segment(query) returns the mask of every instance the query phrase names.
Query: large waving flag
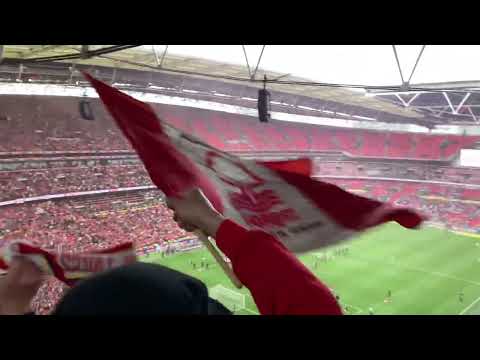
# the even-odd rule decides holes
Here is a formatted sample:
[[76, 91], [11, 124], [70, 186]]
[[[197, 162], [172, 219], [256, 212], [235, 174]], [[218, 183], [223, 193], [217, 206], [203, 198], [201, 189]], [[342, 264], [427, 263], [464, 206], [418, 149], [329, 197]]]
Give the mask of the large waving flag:
[[302, 252], [334, 244], [358, 232], [389, 221], [395, 221], [407, 228], [416, 228], [423, 222], [423, 216], [409, 209], [394, 206], [347, 192], [334, 185], [311, 179], [311, 159], [266, 162], [242, 159], [214, 148], [158, 119], [153, 109], [149, 105], [131, 97], [90, 76], [85, 74], [120, 128], [129, 140], [143, 162], [154, 184], [168, 196], [176, 196], [194, 187], [200, 187], [219, 212], [248, 228], [259, 228], [274, 235], [294, 252]]

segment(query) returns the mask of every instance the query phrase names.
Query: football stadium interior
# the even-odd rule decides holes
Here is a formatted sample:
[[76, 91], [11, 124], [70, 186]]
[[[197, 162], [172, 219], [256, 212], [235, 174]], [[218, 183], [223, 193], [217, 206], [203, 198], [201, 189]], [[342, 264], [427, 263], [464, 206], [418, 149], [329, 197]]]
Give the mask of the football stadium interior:
[[[81, 251], [106, 248], [124, 240], [132, 240], [142, 261], [161, 263], [201, 279], [209, 287], [211, 295], [240, 316], [259, 313], [247, 289], [236, 289], [195, 235], [178, 228], [165, 204], [165, 196], [155, 187], [140, 160], [80, 71], [84, 71], [153, 106], [160, 119], [220, 149], [242, 157], [265, 160], [309, 157], [314, 161], [314, 177], [360, 195], [416, 209], [431, 217], [420, 230], [407, 230], [392, 222], [361, 234], [335, 247], [319, 249], [299, 256], [306, 265], [334, 291], [346, 314], [480, 314], [480, 73], [469, 64], [480, 57], [480, 46], [461, 46], [456, 50], [446, 46], [290, 46], [60, 45], [0, 45], [0, 245], [16, 239], [25, 239], [50, 250]], [[53, 278], [44, 284], [32, 303], [37, 314], [49, 314], [66, 287]], [[259, 121], [258, 94], [264, 87], [270, 92], [267, 122]]]

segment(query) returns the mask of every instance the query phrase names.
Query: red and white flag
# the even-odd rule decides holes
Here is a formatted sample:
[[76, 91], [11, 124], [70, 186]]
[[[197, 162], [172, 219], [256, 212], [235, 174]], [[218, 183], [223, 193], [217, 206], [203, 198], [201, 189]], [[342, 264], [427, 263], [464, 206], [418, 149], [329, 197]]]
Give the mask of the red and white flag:
[[136, 262], [135, 250], [132, 242], [123, 243], [114, 247], [98, 251], [79, 253], [67, 253], [52, 251], [47, 251], [24, 241], [15, 241], [7, 244], [0, 249], [0, 275], [7, 274], [10, 263], [14, 257], [23, 257], [27, 258], [46, 274], [54, 276], [61, 281], [70, 286], [74, 285], [78, 281], [96, 273], [103, 272], [121, 266], [127, 265]]
[[131, 97], [90, 76], [85, 74], [118, 125], [139, 155], [155, 185], [168, 196], [176, 196], [195, 187], [201, 188], [217, 210], [227, 217], [248, 228], [259, 228], [274, 235], [294, 252], [302, 252], [334, 244], [358, 232], [389, 221], [395, 221], [407, 228], [417, 228], [425, 218], [416, 212], [356, 195], [345, 191], [335, 185], [311, 179], [312, 164], [310, 159], [266, 162], [242, 159], [212, 147], [193, 136], [185, 133], [158, 119], [154, 111], [149, 105]]

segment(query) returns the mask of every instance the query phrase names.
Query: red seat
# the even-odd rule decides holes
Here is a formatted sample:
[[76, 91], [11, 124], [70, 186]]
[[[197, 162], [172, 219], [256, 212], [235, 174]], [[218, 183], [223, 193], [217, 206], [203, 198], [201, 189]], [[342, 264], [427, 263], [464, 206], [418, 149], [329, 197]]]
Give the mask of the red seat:
[[362, 136], [363, 138], [363, 147], [361, 151], [361, 155], [371, 157], [385, 157], [385, 142], [386, 138], [385, 134], [374, 132], [364, 132]]

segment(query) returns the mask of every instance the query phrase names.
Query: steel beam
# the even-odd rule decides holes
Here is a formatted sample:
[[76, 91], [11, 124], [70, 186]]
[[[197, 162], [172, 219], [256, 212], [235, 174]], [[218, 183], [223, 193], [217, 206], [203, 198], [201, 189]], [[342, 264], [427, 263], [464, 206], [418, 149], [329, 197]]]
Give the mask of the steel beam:
[[401, 102], [406, 108], [408, 105], [404, 100], [399, 94], [395, 94], [395, 95]]
[[442, 93], [447, 101], [447, 102], [449, 106], [452, 111], [453, 114], [457, 114], [456, 110], [453, 106], [453, 105], [450, 100], [448, 94], [446, 92], [442, 92]]
[[155, 49], [155, 45], [152, 45], [152, 51], [155, 57], [157, 67], [158, 66], [160, 66], [160, 60], [156, 47]]
[[420, 95], [420, 93], [416, 93], [407, 103], [407, 107], [411, 105], [416, 98]]
[[246, 63], [249, 77], [251, 78], [252, 76], [249, 63], [248, 58], [245, 47], [243, 44], [242, 47], [243, 50]]
[[168, 50], [168, 45], [166, 45], [166, 47], [162, 55], [162, 57], [160, 63], [158, 67], [162, 68], [164, 60]]
[[419, 94], [432, 93], [428, 91], [394, 91], [384, 92], [386, 91], [380, 92], [369, 92], [364, 95], [368, 97], [383, 96], [388, 96], [400, 94], [398, 95], [406, 94], [404, 95], [413, 94]]
[[113, 71], [111, 81], [112, 86], [115, 82], [117, 73], [117, 68], [113, 68]]
[[19, 66], [19, 70], [17, 78], [18, 81], [20, 81], [23, 73], [24, 68], [23, 64], [20, 63]]
[[409, 78], [407, 82], [408, 83], [410, 83], [411, 79], [413, 76], [420, 59], [426, 46], [427, 45], [423, 45], [423, 46], [418, 56], [416, 61]]
[[70, 85], [72, 83], [75, 70], [75, 64], [74, 62], [70, 68], [70, 76], [69, 81]]
[[400, 75], [402, 83], [402, 87], [405, 83], [402, 71], [399, 60], [395, 45], [392, 45], [392, 46], [394, 53], [396, 61]]
[[480, 122], [476, 117], [474, 113], [473, 112], [469, 106], [468, 109], [468, 110], [470, 114], [474, 120], [476, 122]]
[[85, 59], [88, 57], [87, 53], [88, 55], [89, 49], [89, 45], [82, 45], [81, 48], [81, 54], [83, 59]]
[[415, 86], [416, 87], [435, 89], [446, 89], [444, 88], [453, 89], [458, 89], [460, 90], [472, 88], [480, 88], [480, 80], [474, 80], [470, 81], [461, 81], [449, 82], [427, 83], [416, 83]]
[[[423, 109], [427, 108], [449, 108], [449, 106], [447, 105], [416, 105], [412, 107], [415, 108]], [[466, 107], [473, 108], [480, 108], [480, 104], [471, 104], [467, 105], [463, 105], [463, 107], [468, 108]]]
[[253, 74], [252, 73], [251, 79], [254, 80], [256, 74], [262, 57], [263, 55], [264, 50], [266, 46], [267, 45], [263, 45], [256, 67]]
[[467, 99], [470, 97], [471, 93], [467, 93], [463, 98], [459, 104], [456, 109], [457, 114], [462, 107]]

